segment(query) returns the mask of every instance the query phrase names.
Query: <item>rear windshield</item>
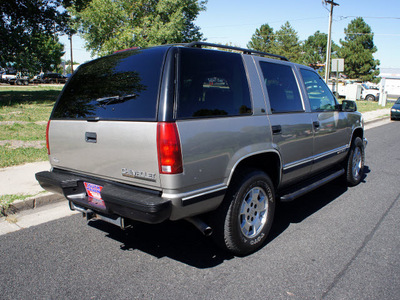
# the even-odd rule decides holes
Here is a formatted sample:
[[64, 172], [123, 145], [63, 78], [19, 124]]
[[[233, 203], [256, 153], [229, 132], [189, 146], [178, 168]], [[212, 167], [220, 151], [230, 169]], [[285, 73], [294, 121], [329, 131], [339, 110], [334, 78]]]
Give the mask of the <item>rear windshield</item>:
[[52, 119], [83, 119], [116, 120], [145, 120], [152, 121], [156, 120], [158, 94], [162, 67], [167, 47], [160, 47], [148, 49], [127, 51], [95, 60], [80, 67], [68, 83], [58, 101], [52, 115]]

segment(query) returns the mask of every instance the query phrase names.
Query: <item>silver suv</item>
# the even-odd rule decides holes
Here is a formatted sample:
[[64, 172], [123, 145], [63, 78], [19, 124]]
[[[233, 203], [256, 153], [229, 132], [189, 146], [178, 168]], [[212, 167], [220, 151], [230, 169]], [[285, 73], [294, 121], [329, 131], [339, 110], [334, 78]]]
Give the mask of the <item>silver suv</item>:
[[276, 201], [290, 201], [338, 177], [342, 177], [351, 185], [357, 185], [363, 178], [365, 140], [362, 115], [356, 111], [355, 101], [344, 101], [340, 105], [318, 74], [311, 68], [292, 63], [280, 56], [245, 49], [197, 42], [189, 44], [164, 46], [124, 51], [83, 64], [65, 86], [56, 103], [47, 126], [47, 144], [52, 171], [36, 173], [36, 178], [44, 189], [63, 194], [69, 201], [71, 209], [80, 211], [89, 218], [101, 219], [125, 228], [131, 220], [149, 223], [186, 219], [207, 235], [211, 234], [219, 245], [237, 255], [243, 255], [255, 251], [265, 242], [273, 220]]

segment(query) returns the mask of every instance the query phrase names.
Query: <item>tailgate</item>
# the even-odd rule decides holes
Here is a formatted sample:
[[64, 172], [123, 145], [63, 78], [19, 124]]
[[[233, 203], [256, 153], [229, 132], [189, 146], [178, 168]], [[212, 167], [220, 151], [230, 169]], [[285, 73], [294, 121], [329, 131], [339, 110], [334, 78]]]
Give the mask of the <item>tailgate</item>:
[[50, 162], [54, 167], [115, 181], [146, 187], [159, 188], [160, 184], [158, 165], [156, 136], [157, 132], [157, 122], [105, 121], [91, 122], [80, 120], [51, 120], [49, 128]]

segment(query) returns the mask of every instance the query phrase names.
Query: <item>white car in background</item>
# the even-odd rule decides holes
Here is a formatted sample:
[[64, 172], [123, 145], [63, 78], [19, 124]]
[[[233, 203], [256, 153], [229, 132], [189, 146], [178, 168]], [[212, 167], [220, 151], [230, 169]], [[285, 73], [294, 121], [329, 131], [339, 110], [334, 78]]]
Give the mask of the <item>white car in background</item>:
[[377, 87], [369, 86], [365, 84], [363, 84], [361, 85], [362, 89], [361, 94], [361, 98], [367, 101], [378, 101], [379, 97], [379, 88]]
[[11, 71], [11, 72], [8, 71], [2, 74], [1, 75], [1, 82], [4, 82], [8, 83], [10, 79], [14, 79], [16, 78], [17, 72], [15, 71], [16, 72]]

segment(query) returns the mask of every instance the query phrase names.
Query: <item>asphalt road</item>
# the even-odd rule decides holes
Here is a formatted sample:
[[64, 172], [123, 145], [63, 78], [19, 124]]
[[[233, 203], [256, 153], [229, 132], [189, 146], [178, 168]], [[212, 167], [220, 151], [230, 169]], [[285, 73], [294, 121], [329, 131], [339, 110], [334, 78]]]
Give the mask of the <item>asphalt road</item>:
[[87, 299], [91, 298], [126, 299], [400, 299], [400, 178], [400, 122], [391, 122], [390, 124], [367, 130], [366, 134], [369, 141], [367, 152], [366, 177], [358, 187], [346, 188], [339, 182], [334, 182], [290, 203], [279, 205], [272, 235], [268, 243], [259, 251], [246, 257], [233, 257], [222, 252], [207, 238], [203, 236], [189, 224], [182, 222], [153, 225], [138, 224], [132, 229], [125, 231], [99, 221], [91, 222], [88, 227], [79, 214], [0, 236], [0, 299]]

